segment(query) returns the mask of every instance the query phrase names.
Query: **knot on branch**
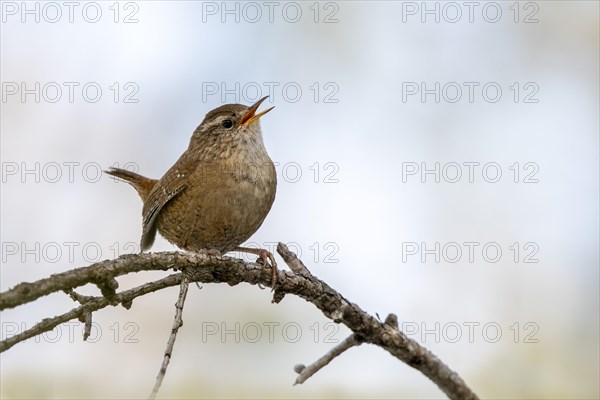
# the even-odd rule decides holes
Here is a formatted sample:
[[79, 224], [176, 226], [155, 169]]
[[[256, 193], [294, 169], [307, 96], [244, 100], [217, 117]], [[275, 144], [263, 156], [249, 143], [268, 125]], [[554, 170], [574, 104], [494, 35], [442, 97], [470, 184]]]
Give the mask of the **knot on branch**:
[[392, 313], [390, 313], [386, 318], [384, 324], [389, 326], [396, 330], [399, 330], [398, 319], [396, 315]]
[[116, 289], [118, 289], [119, 285], [117, 281], [108, 269], [98, 271], [97, 275], [93, 282], [98, 288], [101, 292], [102, 296], [106, 298], [112, 306], [118, 304], [118, 301], [116, 301]]

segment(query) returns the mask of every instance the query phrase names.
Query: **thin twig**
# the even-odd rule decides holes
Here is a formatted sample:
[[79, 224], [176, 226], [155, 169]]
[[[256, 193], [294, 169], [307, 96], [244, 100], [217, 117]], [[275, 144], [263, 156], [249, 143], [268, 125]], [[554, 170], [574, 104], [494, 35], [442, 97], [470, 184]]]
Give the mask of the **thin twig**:
[[92, 322], [92, 312], [84, 312], [83, 318], [84, 320], [84, 327], [83, 340], [86, 341], [90, 335], [91, 334]]
[[176, 309], [173, 325], [170, 336], [168, 340], [162, 364], [156, 379], [155, 384], [149, 397], [151, 400], [155, 399], [160, 388], [168, 367], [173, 350], [177, 334], [179, 329], [183, 324], [182, 314], [185, 301], [189, 286], [189, 277], [184, 270], [182, 274], [183, 276], [181, 280], [179, 296], [175, 305]]
[[298, 374], [296, 379], [294, 385], [303, 383], [314, 374], [333, 360], [333, 359], [352, 347], [360, 345], [362, 342], [353, 334], [352, 334], [329, 351], [323, 356], [313, 363], [308, 366], [301, 365], [296, 365], [294, 369]]
[[307, 267], [303, 263], [296, 255], [296, 254], [290, 251], [287, 246], [280, 242], [277, 247], [277, 251], [284, 260], [284, 261], [288, 266], [294, 273], [306, 276], [310, 276], [311, 274]]

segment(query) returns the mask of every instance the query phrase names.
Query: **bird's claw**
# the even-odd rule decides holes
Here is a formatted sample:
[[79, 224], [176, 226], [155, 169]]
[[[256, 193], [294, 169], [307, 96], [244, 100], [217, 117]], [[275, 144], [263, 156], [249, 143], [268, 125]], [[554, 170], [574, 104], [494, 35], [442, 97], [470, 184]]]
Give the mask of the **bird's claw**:
[[258, 256], [257, 263], [261, 263], [265, 267], [270, 264], [271, 268], [272, 290], [273, 292], [277, 282], [277, 264], [274, 257], [272, 253], [266, 250], [261, 249]]

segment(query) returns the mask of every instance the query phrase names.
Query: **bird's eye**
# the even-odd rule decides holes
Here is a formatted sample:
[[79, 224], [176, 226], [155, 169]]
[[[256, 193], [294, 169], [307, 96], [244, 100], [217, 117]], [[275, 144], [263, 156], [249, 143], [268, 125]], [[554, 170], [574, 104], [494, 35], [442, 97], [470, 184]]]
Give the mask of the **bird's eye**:
[[225, 128], [228, 129], [232, 127], [233, 127], [233, 121], [229, 119], [224, 119], [226, 120], [221, 121], [221, 125]]

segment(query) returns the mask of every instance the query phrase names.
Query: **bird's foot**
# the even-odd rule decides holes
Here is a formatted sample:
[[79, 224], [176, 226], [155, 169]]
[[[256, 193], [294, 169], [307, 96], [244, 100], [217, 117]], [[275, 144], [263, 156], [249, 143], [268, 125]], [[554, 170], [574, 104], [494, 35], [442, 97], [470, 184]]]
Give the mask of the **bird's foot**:
[[241, 247], [239, 247], [234, 250], [248, 253], [257, 255], [258, 257], [256, 262], [265, 266], [271, 266], [271, 272], [272, 290], [274, 290], [277, 282], [277, 264], [274, 257], [272, 253], [264, 249], [260, 249]]
[[209, 256], [221, 257], [221, 252], [219, 250], [215, 249], [207, 249], [206, 252]]

